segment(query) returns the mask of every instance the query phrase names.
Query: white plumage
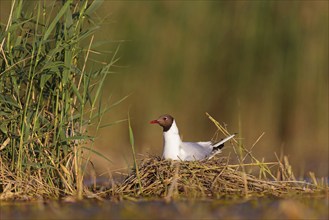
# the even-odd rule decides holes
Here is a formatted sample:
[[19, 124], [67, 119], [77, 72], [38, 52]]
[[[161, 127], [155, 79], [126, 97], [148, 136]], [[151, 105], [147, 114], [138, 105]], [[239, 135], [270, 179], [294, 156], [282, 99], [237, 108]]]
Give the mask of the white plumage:
[[169, 115], [164, 115], [155, 120], [151, 121], [152, 124], [158, 124], [163, 127], [164, 146], [163, 153], [163, 158], [166, 159], [178, 160], [187, 161], [199, 160], [208, 159], [212, 158], [214, 155], [220, 153], [224, 143], [234, 137], [235, 135], [230, 136], [217, 143], [212, 143], [211, 141], [203, 142], [183, 142], [180, 137], [178, 128], [175, 121], [173, 117]]

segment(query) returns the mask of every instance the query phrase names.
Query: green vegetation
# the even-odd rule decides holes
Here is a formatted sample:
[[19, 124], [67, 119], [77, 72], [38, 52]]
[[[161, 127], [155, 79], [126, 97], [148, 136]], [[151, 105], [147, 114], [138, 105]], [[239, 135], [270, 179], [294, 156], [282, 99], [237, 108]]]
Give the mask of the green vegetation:
[[84, 192], [83, 179], [86, 168], [89, 164], [89, 153], [98, 153], [93, 148], [93, 137], [87, 134], [89, 126], [93, 124], [98, 130], [100, 119], [106, 110], [101, 105], [101, 97], [103, 84], [116, 60], [114, 54], [111, 61], [98, 69], [87, 68], [90, 54], [96, 53], [94, 46], [94, 31], [98, 28], [97, 23], [92, 19], [94, 11], [100, 6], [100, 2], [76, 1], [33, 1], [13, 0], [9, 18], [7, 23], [1, 25], [0, 46], [0, 127], [0, 186], [1, 198], [16, 198], [44, 197], [57, 198], [63, 195], [72, 195], [82, 199]]
[[[116, 184], [116, 180], [109, 178], [110, 187], [95, 186], [92, 193], [83, 183], [87, 168], [91, 166], [90, 155], [95, 154], [101, 159], [109, 160], [94, 148], [90, 127], [97, 132], [103, 126], [100, 122], [106, 112], [114, 106], [120, 103], [124, 98], [105, 108], [102, 101], [103, 86], [116, 61], [117, 50], [112, 54], [109, 63], [92, 62], [91, 55], [98, 54], [94, 41], [94, 33], [99, 27], [93, 16], [96, 9], [101, 5], [102, 1], [33, 1], [13, 0], [8, 20], [1, 25], [0, 44], [0, 199], [59, 198], [63, 196], [80, 199], [87, 195], [98, 198], [128, 199], [145, 198], [164, 198], [168, 200], [179, 198], [209, 198], [263, 196], [278, 196], [305, 193], [328, 195], [328, 181], [316, 179], [314, 174], [310, 172], [311, 184], [296, 179], [286, 156], [279, 156], [275, 162], [268, 162], [256, 158], [251, 151], [262, 135], [247, 149], [239, 138], [232, 143], [236, 163], [232, 162], [230, 157], [200, 162], [174, 162], [161, 160], [157, 157], [146, 157], [138, 164], [135, 151], [136, 141], [128, 114], [129, 137], [133, 155], [134, 169], [124, 181]], [[179, 48], [184, 54], [176, 54], [171, 59], [173, 63], [165, 64], [163, 56], [170, 57], [173, 51], [166, 51], [169, 47], [160, 43], [161, 55], [151, 57], [157, 60], [146, 60], [154, 65], [150, 69], [153, 75], [131, 76], [130, 81], [151, 85], [145, 79], [163, 83], [157, 88], [163, 98], [159, 99], [152, 93], [153, 105], [157, 108], [165, 107], [169, 103], [180, 109], [181, 114], [194, 111], [199, 104], [208, 103], [210, 109], [217, 110], [219, 106], [211, 103], [219, 103], [224, 114], [238, 115], [239, 110], [231, 111], [236, 99], [244, 99], [242, 104], [254, 105], [264, 99], [268, 105], [264, 107], [263, 113], [275, 106], [279, 112], [277, 127], [283, 138], [288, 137], [290, 124], [287, 119], [296, 112], [296, 121], [303, 117], [302, 112], [291, 107], [290, 98], [294, 99], [304, 82], [294, 86], [295, 91], [290, 93], [290, 84], [302, 71], [302, 78], [308, 79], [308, 75], [295, 63], [303, 61], [302, 57], [294, 58], [300, 51], [291, 38], [287, 43], [283, 33], [271, 47], [271, 35], [262, 29], [253, 29], [246, 27], [246, 40], [252, 42], [243, 44], [230, 44], [232, 37], [213, 36], [214, 33], [224, 34], [220, 31], [209, 33], [199, 32], [200, 23], [183, 16], [177, 22], [186, 27], [171, 31], [180, 37], [181, 31], [195, 30], [202, 37], [196, 43], [180, 38], [192, 52]], [[214, 50], [210, 53], [200, 52], [194, 48], [203, 47], [206, 41], [220, 37], [218, 44], [210, 43], [204, 46], [207, 50], [216, 47], [221, 51], [222, 42], [237, 50], [241, 47], [243, 54], [227, 53], [218, 58]], [[315, 95], [320, 94], [311, 107], [318, 106], [314, 115], [321, 115], [327, 106], [322, 106], [324, 86], [317, 88], [317, 82], [309, 85]], [[321, 141], [327, 128], [322, 117], [317, 116], [316, 125], [323, 130], [319, 137]], [[324, 67], [320, 66], [314, 77], [322, 83], [327, 79], [327, 75], [323, 76]], [[265, 90], [264, 81], [269, 83], [270, 99], [258, 96], [260, 90]], [[264, 22], [267, 27], [272, 21], [260, 20], [257, 9], [251, 18], [251, 23]], [[230, 134], [224, 127], [208, 114], [210, 119], [224, 135]], [[223, 100], [235, 85], [234, 98], [229, 97], [225, 106], [219, 100]], [[243, 132], [252, 130], [257, 123], [243, 123], [239, 121], [240, 125], [248, 124], [248, 129], [240, 127]], [[256, 65], [262, 70], [256, 73], [257, 80], [253, 82], [251, 76]], [[236, 38], [240, 35], [238, 27], [233, 27], [230, 34]], [[143, 112], [146, 106], [143, 92], [139, 96]], [[287, 56], [283, 61], [279, 58], [290, 44], [294, 45], [287, 51]], [[177, 61], [181, 57], [190, 57], [195, 63]], [[263, 34], [264, 45], [252, 40]], [[224, 3], [220, 8], [224, 17], [228, 6]], [[228, 65], [234, 58], [244, 65]], [[199, 57], [205, 57], [209, 63], [204, 64], [198, 61]], [[150, 94], [150, 87], [143, 86], [144, 92]], [[136, 50], [131, 50], [130, 56], [135, 59]], [[303, 106], [304, 101], [298, 98], [298, 106]], [[197, 90], [189, 85], [197, 84], [201, 86]], [[262, 56], [267, 49], [270, 59]], [[228, 85], [218, 86], [225, 79]], [[280, 87], [280, 82], [287, 79], [287, 83]], [[279, 18], [273, 23], [285, 23]], [[248, 115], [252, 110], [240, 111]], [[211, 4], [203, 10], [212, 10]], [[167, 14], [158, 9], [157, 14]], [[247, 56], [251, 52], [256, 53], [251, 57]], [[248, 98], [243, 98], [240, 94], [246, 94]], [[293, 25], [285, 27], [288, 31]], [[145, 15], [141, 13], [141, 22]], [[236, 7], [237, 12], [243, 9]]]

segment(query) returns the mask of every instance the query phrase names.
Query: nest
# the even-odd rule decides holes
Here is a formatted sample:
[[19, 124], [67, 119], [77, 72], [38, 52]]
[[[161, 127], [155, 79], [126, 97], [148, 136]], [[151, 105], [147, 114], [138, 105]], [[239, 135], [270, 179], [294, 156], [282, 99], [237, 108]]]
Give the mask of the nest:
[[228, 157], [216, 157], [211, 160], [203, 161], [179, 161], [163, 160], [159, 157], [149, 156], [142, 159], [138, 169], [133, 169], [130, 175], [121, 183], [111, 189], [112, 195], [120, 196], [120, 198], [170, 198], [201, 198], [210, 199], [227, 197], [265, 196], [281, 196], [293, 193], [309, 192], [312, 191], [310, 185], [296, 181], [274, 181], [263, 179], [247, 173], [241, 170], [241, 166], [237, 165], [229, 165]]

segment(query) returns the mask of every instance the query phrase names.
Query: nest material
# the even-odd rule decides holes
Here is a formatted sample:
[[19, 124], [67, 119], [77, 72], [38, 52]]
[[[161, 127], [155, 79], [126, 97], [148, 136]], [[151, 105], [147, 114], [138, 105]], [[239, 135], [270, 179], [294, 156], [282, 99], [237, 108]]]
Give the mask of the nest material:
[[271, 196], [281, 196], [290, 193], [297, 193], [310, 191], [310, 189], [293, 182], [286, 181], [282, 182], [271, 181], [257, 178], [254, 176], [238, 170], [236, 166], [230, 166], [226, 157], [215, 158], [211, 160], [203, 161], [179, 161], [163, 160], [159, 157], [144, 157], [137, 169], [134, 169], [130, 175], [123, 182], [112, 189], [112, 195], [119, 195], [125, 197], [145, 197], [194, 198], [208, 198], [233, 197], [239, 196], [244, 197], [250, 195], [260, 196], [264, 195]]

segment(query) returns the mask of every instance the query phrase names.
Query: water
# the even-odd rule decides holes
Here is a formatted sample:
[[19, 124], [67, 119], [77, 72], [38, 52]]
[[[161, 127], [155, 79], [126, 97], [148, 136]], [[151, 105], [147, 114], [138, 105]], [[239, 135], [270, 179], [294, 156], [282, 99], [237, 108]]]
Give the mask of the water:
[[178, 201], [166, 203], [164, 200], [154, 201], [136, 201], [138, 202], [126, 201], [117, 202], [107, 201], [85, 200], [78, 202], [60, 202], [56, 201], [40, 202], [1, 202], [1, 210], [0, 219], [45, 219], [49, 220], [54, 219], [86, 219], [90, 220], [97, 219], [328, 219], [328, 198], [306, 198], [302, 199], [264, 199], [240, 200], [220, 200], [202, 201], [198, 200], [190, 201]]

